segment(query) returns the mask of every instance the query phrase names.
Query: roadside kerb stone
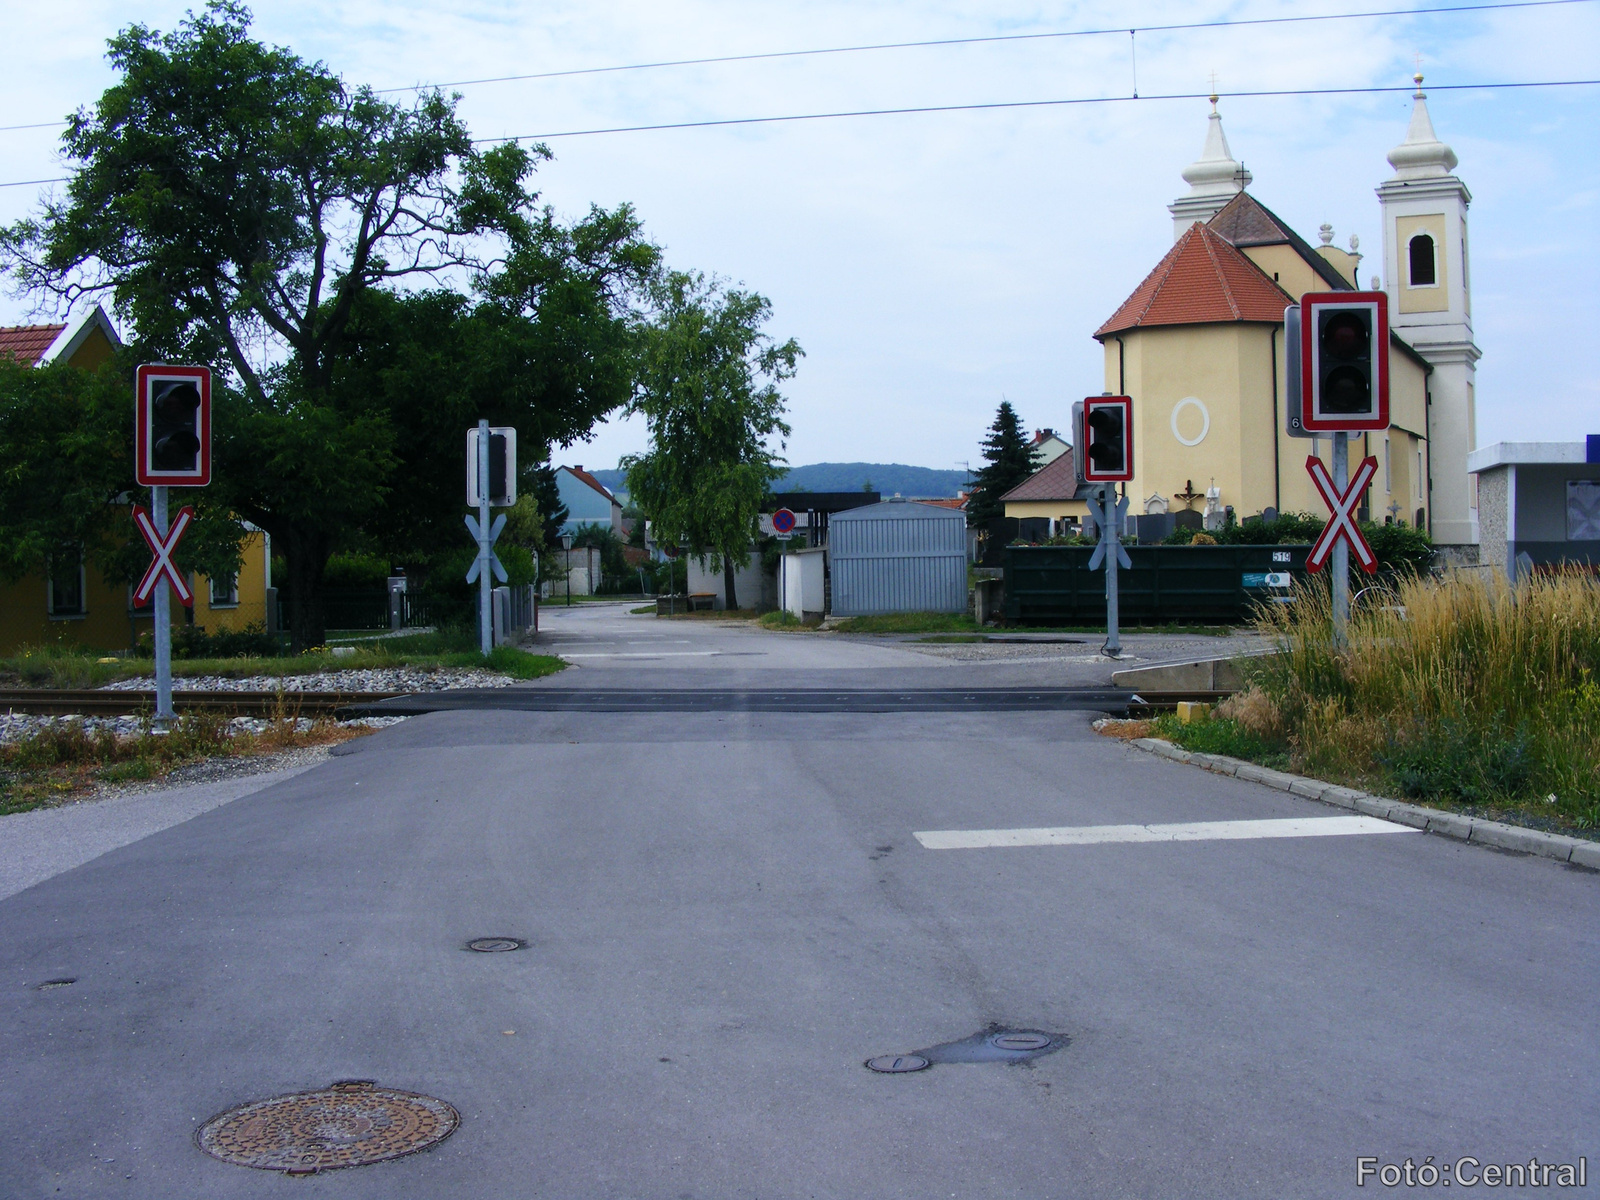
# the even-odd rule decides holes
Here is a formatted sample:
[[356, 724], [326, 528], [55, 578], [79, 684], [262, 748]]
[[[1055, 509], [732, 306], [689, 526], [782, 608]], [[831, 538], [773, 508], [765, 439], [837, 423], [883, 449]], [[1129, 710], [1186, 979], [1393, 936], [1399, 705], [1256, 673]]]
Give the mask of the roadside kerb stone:
[[1379, 817], [1427, 832], [1487, 846], [1545, 857], [1600, 871], [1600, 842], [1539, 831], [1420, 806], [1305, 777], [1270, 769], [1226, 756], [1187, 752], [1161, 738], [1138, 738], [1127, 743], [1137, 749], [1317, 801]]

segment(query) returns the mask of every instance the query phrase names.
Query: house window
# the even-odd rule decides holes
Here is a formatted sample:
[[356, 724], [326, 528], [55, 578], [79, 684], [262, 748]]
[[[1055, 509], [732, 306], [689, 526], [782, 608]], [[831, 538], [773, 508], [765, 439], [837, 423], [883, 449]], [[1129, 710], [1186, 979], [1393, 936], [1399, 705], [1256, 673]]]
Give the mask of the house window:
[[236, 607], [238, 603], [238, 578], [236, 572], [228, 575], [211, 577], [209, 581], [210, 589], [209, 601], [212, 608], [227, 607]]
[[1409, 240], [1408, 249], [1409, 283], [1412, 288], [1437, 286], [1435, 247], [1434, 239], [1428, 233], [1418, 233]]
[[50, 617], [79, 617], [86, 614], [86, 586], [83, 558], [80, 547], [66, 547], [50, 557], [47, 606]]

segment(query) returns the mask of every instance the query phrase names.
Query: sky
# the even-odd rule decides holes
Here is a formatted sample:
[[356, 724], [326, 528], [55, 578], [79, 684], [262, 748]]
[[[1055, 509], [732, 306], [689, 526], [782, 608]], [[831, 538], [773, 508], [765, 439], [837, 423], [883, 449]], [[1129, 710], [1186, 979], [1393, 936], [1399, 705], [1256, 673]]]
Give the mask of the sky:
[[[477, 138], [542, 134], [555, 155], [537, 179], [545, 201], [565, 215], [631, 202], [671, 266], [711, 272], [769, 297], [775, 337], [797, 337], [807, 356], [789, 385], [789, 462], [890, 461], [944, 468], [978, 462], [978, 444], [1003, 397], [1031, 428], [1067, 426], [1071, 402], [1102, 389], [1102, 350], [1090, 335], [1159, 261], [1173, 240], [1167, 204], [1187, 190], [1179, 172], [1201, 153], [1208, 102], [1148, 98], [1218, 88], [1230, 148], [1255, 177], [1250, 192], [1315, 245], [1319, 225], [1332, 224], [1337, 246], [1360, 236], [1363, 280], [1382, 267], [1377, 186], [1392, 173], [1384, 155], [1405, 137], [1410, 93], [1332, 97], [1231, 97], [1252, 90], [1408, 86], [1419, 54], [1427, 85], [1600, 78], [1600, 3], [1127, 34], [1129, 26], [1437, 6], [1442, 2], [1193, 0], [1183, 3], [940, 2], [664, 0], [420, 3], [409, 0], [264, 0], [254, 6], [256, 36], [326, 63], [348, 81], [384, 88], [704, 57], [894, 42], [1116, 28], [1116, 33], [623, 71], [461, 86], [460, 112]], [[1430, 113], [1473, 197], [1470, 218], [1479, 440], [1575, 440], [1600, 429], [1600, 378], [1591, 349], [1600, 312], [1591, 282], [1600, 239], [1600, 86], [1430, 92]], [[4, 0], [12, 54], [0, 84], [0, 125], [56, 121], [112, 83], [104, 40], [130, 22], [171, 30], [187, 6], [155, 0]], [[1096, 97], [1117, 102], [814, 120], [582, 136], [547, 136], [608, 127], [849, 110]], [[56, 128], [0, 131], [0, 183], [61, 175]], [[640, 422], [611, 421], [555, 459], [601, 469], [647, 444]], [[0, 222], [34, 211], [41, 187], [0, 187]], [[32, 298], [0, 296], [0, 324], [51, 319]]]

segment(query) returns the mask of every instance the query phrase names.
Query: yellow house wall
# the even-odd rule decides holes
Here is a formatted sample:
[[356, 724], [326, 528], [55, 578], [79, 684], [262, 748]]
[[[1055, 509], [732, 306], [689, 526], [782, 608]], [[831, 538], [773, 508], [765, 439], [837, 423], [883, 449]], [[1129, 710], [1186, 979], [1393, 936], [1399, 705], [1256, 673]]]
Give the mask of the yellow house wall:
[[[1137, 329], [1123, 334], [1122, 360], [1115, 335], [1105, 342], [1105, 391], [1124, 391], [1135, 400], [1135, 478], [1127, 490], [1136, 512], [1152, 494], [1166, 497], [1173, 512], [1186, 507], [1173, 497], [1190, 481], [1201, 494], [1214, 482], [1221, 492], [1220, 502], [1242, 519], [1272, 506], [1283, 512], [1327, 513], [1305, 467], [1308, 456], [1315, 454], [1331, 467], [1332, 438], [1295, 439], [1283, 431], [1287, 384], [1282, 325], [1234, 323]], [[1391, 412], [1389, 489], [1384, 487], [1381, 434], [1355, 438], [1350, 449], [1352, 467], [1370, 450], [1381, 462], [1369, 496], [1372, 517], [1383, 521], [1392, 502], [1400, 506], [1399, 516], [1409, 524], [1426, 501], [1417, 499], [1416, 449], [1425, 448], [1427, 375], [1422, 367], [1400, 351], [1390, 347]], [[1202, 402], [1211, 419], [1204, 438], [1193, 446], [1185, 446], [1177, 434], [1193, 440], [1203, 427], [1198, 408], [1182, 402], [1191, 397]], [[1276, 350], [1276, 393], [1271, 370]], [[1202, 499], [1192, 504], [1197, 511], [1205, 509]]]
[[[13, 584], [0, 583], [0, 655], [12, 655], [22, 646], [67, 644], [109, 652], [131, 648], [139, 634], [151, 629], [152, 616], [130, 612], [128, 585], [110, 583], [92, 565], [85, 568], [86, 613], [81, 616], [51, 616], [48, 612], [47, 582], [43, 575], [29, 576]], [[263, 533], [248, 533], [242, 548], [244, 558], [239, 573], [239, 604], [235, 607], [211, 607], [209, 581], [202, 575], [191, 582], [195, 592], [194, 622], [209, 632], [265, 622], [266, 542]], [[172, 603], [172, 625], [177, 626], [187, 619], [180, 604]]]
[[67, 361], [72, 366], [91, 371], [95, 370], [114, 356], [116, 350], [101, 328], [97, 325]]

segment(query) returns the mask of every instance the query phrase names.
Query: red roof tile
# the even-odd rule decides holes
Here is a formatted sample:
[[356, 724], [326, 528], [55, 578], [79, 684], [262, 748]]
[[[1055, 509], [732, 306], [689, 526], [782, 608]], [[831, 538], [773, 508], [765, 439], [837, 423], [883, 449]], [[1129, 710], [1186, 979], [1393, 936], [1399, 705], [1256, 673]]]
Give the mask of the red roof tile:
[[24, 366], [33, 366], [67, 326], [63, 324], [55, 324], [9, 327], [0, 328], [0, 358], [12, 358]]
[[1076, 499], [1077, 485], [1074, 450], [1069, 449], [1001, 497], [1001, 501], [1051, 501]]
[[1094, 336], [1098, 338], [1131, 328], [1225, 322], [1282, 322], [1284, 307], [1293, 300], [1252, 261], [1216, 232], [1197, 224], [1184, 233], [1158, 265]]

